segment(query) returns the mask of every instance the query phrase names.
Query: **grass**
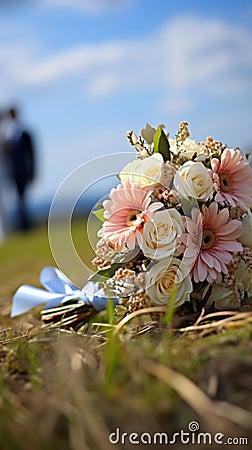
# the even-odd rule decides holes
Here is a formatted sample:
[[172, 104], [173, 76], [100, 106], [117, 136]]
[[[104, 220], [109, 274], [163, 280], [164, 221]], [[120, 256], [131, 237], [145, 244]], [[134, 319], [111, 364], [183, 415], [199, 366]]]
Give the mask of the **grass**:
[[[123, 322], [114, 317], [109, 310], [94, 318], [92, 323], [82, 333], [78, 333], [41, 327], [40, 308], [14, 319], [10, 318], [11, 297], [20, 284], [26, 283], [39, 286], [39, 273], [45, 265], [55, 265], [48, 243], [46, 226], [41, 225], [29, 233], [13, 235], [0, 247], [0, 285], [1, 307], [0, 334], [0, 448], [4, 450], [104, 450], [112, 448], [135, 448], [136, 444], [130, 443], [130, 439], [140, 439], [137, 448], [167, 448], [165, 444], [155, 445], [147, 439], [162, 431], [171, 437], [178, 430], [188, 431], [189, 422], [198, 422], [201, 432], [224, 433], [223, 442], [230, 436], [252, 440], [251, 430], [252, 416], [252, 329], [251, 316], [246, 310], [235, 316], [217, 316], [208, 320], [201, 318], [196, 326], [172, 329], [170, 316], [166, 315], [164, 321], [159, 323], [147, 313], [133, 314]], [[92, 251], [88, 248], [82, 221], [77, 221], [73, 226], [73, 238], [75, 245], [86, 260], [92, 259]], [[109, 433], [120, 433], [112, 435], [117, 444], [110, 444]], [[187, 448], [203, 447], [192, 443], [193, 434]], [[213, 443], [203, 448], [216, 448]], [[129, 434], [134, 432], [138, 434], [133, 437]], [[183, 447], [180, 443], [173, 448]]]

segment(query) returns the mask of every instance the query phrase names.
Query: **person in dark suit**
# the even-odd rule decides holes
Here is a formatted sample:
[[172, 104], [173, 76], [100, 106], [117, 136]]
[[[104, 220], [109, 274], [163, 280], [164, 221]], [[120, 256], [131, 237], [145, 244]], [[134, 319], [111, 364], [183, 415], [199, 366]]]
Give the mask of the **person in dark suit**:
[[17, 111], [14, 107], [9, 110], [9, 124], [6, 130], [6, 152], [8, 157], [9, 171], [9, 177], [16, 191], [18, 200], [18, 210], [17, 225], [19, 229], [26, 230], [31, 227], [31, 222], [28, 213], [26, 203], [26, 193], [28, 185], [34, 180], [35, 174], [35, 161], [34, 146], [32, 137], [28, 131], [24, 129], [24, 128], [18, 117]]
[[3, 197], [4, 186], [5, 176], [6, 175], [5, 166], [3, 147], [4, 126], [3, 125], [4, 119], [4, 115], [0, 110], [0, 244], [3, 240], [4, 241], [6, 233], [5, 212]]

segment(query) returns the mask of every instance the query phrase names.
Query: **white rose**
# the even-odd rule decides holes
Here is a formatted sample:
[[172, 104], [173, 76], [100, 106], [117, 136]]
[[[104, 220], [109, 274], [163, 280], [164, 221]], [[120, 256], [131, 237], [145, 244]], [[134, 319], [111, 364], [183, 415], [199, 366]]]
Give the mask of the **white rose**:
[[182, 165], [176, 173], [174, 177], [174, 185], [176, 189], [181, 196], [185, 198], [192, 197], [198, 200], [206, 201], [212, 196], [214, 189], [212, 180], [207, 168], [200, 162], [188, 161]]
[[161, 154], [156, 153], [142, 160], [135, 160], [127, 164], [121, 171], [119, 176], [121, 181], [123, 185], [128, 177], [131, 180], [129, 181], [138, 183], [142, 186], [147, 186], [159, 182], [161, 175], [161, 169], [163, 162], [163, 158]]
[[152, 220], [145, 223], [144, 228], [144, 232], [142, 250], [145, 256], [154, 260], [160, 260], [174, 255], [178, 250], [180, 245], [178, 242], [178, 236], [182, 235], [185, 230], [182, 217], [176, 209], [173, 208], [162, 211], [158, 211], [154, 213]]
[[188, 138], [183, 141], [178, 147], [177, 144], [176, 139], [169, 138], [170, 148], [171, 152], [176, 155], [181, 152], [186, 158], [191, 159], [196, 152], [197, 156], [201, 154], [203, 156], [204, 152], [201, 146], [197, 144], [196, 144], [195, 140], [189, 139]]
[[241, 292], [247, 293], [249, 299], [252, 295], [252, 275], [251, 271], [249, 271], [245, 263], [243, 263], [243, 264], [240, 268], [235, 271], [235, 275], [236, 275], [239, 288]]
[[248, 213], [248, 214], [242, 218], [242, 235], [237, 239], [246, 247], [250, 247], [248, 248], [252, 249], [252, 214], [249, 210]]
[[154, 304], [159, 305], [168, 304], [172, 295], [176, 292], [175, 301], [175, 307], [182, 305], [186, 301], [190, 300], [190, 294], [193, 288], [190, 275], [187, 267], [177, 258], [166, 258], [153, 265], [150, 270], [146, 274], [146, 293]]
[[218, 284], [214, 283], [212, 287], [212, 291], [207, 303], [208, 307], [209, 306], [214, 302], [215, 303], [215, 307], [220, 310], [231, 309], [235, 309], [233, 310], [240, 308], [241, 305], [239, 295], [234, 293], [232, 289], [221, 284]]

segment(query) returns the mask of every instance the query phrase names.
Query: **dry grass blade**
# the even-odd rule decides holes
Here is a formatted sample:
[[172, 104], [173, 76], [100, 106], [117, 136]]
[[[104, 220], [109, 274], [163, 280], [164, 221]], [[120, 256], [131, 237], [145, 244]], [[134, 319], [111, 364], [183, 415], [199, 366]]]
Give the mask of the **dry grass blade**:
[[[206, 310], [202, 309], [201, 313], [194, 324], [184, 327], [176, 327], [175, 325], [174, 331], [178, 331], [183, 333], [192, 332], [198, 332], [202, 331], [211, 332], [213, 331], [227, 329], [244, 326], [248, 324], [252, 323], [252, 312], [220, 311], [204, 315], [205, 311]], [[167, 311], [167, 307], [163, 306], [153, 307], [143, 308], [125, 316], [114, 328], [114, 333], [117, 334], [122, 331], [123, 327], [132, 320], [138, 317], [143, 316], [149, 314], [149, 315], [157, 313], [158, 314], [165, 314]], [[175, 324], [171, 323], [172, 327]]]
[[[236, 326], [240, 326], [244, 325], [248, 323], [252, 323], [252, 312], [247, 312], [237, 313], [228, 311], [226, 312], [219, 312], [210, 314], [206, 316], [202, 317], [193, 325], [185, 327], [179, 328], [177, 329], [181, 332], [199, 331], [209, 329], [215, 330], [213, 329], [223, 328], [227, 329]], [[204, 320], [214, 319], [220, 317], [226, 316], [230, 316], [223, 319], [215, 320], [205, 324], [199, 324]]]
[[204, 315], [205, 310], [203, 309], [202, 308], [202, 312], [197, 321], [197, 323], [201, 322], [202, 321], [211, 319], [215, 319], [219, 317], [234, 316], [238, 314], [238, 312], [236, 311], [218, 311]]
[[124, 325], [136, 317], [142, 315], [146, 314], [165, 313], [167, 312], [167, 307], [157, 306], [158, 307], [153, 307], [143, 308], [134, 312], [129, 314], [122, 319], [116, 326], [114, 330], [114, 333], [117, 334], [121, 331]]
[[252, 413], [243, 409], [243, 408], [239, 407], [239, 406], [222, 401], [216, 401], [215, 403], [215, 407], [217, 414], [228, 419], [233, 422], [249, 430], [251, 429], [252, 419]]
[[11, 344], [17, 341], [23, 340], [24, 339], [28, 339], [32, 336], [36, 336], [38, 329], [37, 327], [33, 327], [33, 328], [23, 334], [12, 336], [7, 338], [6, 336], [4, 339], [0, 340], [0, 344], [2, 345], [6, 345]]
[[203, 320], [205, 312], [205, 310], [203, 307], [199, 316], [194, 324], [194, 326], [197, 326], [201, 321], [202, 320]]
[[168, 367], [162, 365], [151, 360], [144, 360], [142, 363], [146, 371], [168, 384], [185, 402], [211, 426], [211, 429], [220, 429], [221, 427], [222, 432], [230, 430], [230, 421], [245, 428], [250, 429], [252, 421], [252, 414], [249, 412], [235, 405], [224, 402], [214, 402], [194, 383], [190, 379]]

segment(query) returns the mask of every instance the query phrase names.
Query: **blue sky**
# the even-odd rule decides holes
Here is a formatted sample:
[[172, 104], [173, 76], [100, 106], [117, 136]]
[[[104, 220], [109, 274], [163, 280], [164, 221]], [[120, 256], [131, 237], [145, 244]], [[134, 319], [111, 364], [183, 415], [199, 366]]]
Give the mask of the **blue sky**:
[[36, 138], [39, 166], [38, 177], [31, 194], [35, 202], [52, 196], [59, 185], [68, 174], [81, 164], [93, 158], [115, 152], [133, 151], [125, 139], [125, 132], [130, 129], [139, 132], [146, 122], [156, 125], [163, 122], [172, 136], [176, 133], [180, 120], [189, 120], [192, 137], [198, 141], [211, 134], [232, 147], [239, 146], [246, 151], [252, 146], [252, 2], [244, 0], [201, 1], [131, 0], [32, 0], [7, 0], [0, 2], [0, 109], [12, 102], [19, 105], [25, 122], [34, 133]]

